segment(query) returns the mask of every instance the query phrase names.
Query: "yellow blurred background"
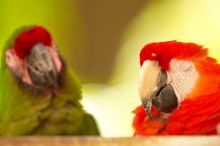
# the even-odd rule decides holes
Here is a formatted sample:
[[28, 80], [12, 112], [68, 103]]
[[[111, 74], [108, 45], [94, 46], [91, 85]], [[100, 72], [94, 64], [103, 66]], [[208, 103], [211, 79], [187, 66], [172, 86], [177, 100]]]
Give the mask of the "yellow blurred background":
[[139, 51], [146, 43], [154, 41], [160, 41], [175, 40], [199, 43], [210, 49], [210, 55], [220, 60], [220, 0], [119, 0], [112, 0], [108, 1], [94, 0], [85, 1], [79, 0], [6, 0], [8, 1], [0, 0], [0, 47], [3, 48], [4, 44], [15, 29], [21, 26], [37, 24], [48, 28], [57, 44], [68, 65], [74, 68], [83, 85], [83, 92], [84, 96], [83, 103], [86, 109], [92, 113], [96, 117], [103, 136], [107, 137], [118, 136], [132, 136], [132, 129], [131, 125], [133, 116], [131, 111], [140, 104], [137, 89], [137, 82], [139, 67]]

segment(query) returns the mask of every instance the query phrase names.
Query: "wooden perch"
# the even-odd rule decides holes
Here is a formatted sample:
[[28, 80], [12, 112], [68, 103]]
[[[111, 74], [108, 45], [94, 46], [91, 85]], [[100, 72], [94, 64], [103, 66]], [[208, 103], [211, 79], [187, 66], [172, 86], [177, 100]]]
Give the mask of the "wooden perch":
[[181, 136], [157, 137], [151, 137], [145, 138], [141, 137], [133, 138], [112, 138], [90, 137], [66, 137], [60, 136], [62, 137], [26, 137], [4, 138], [0, 138], [0, 146], [220, 146], [220, 136]]

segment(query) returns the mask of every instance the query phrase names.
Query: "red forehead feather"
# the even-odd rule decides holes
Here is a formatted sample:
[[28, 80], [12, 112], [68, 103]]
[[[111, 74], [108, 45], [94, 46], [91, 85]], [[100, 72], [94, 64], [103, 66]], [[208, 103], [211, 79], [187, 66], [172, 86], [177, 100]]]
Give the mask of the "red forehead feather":
[[163, 69], [168, 70], [169, 70], [169, 66], [170, 60], [174, 58], [179, 59], [194, 58], [207, 56], [208, 52], [208, 50], [199, 45], [198, 45], [194, 43], [186, 43], [174, 41], [168, 41], [166, 42], [150, 43], [143, 47], [143, 48], [140, 53], [140, 64], [142, 65], [145, 60], [154, 60], [159, 62], [159, 64]]
[[47, 30], [40, 26], [34, 26], [29, 29], [21, 33], [16, 37], [14, 46], [16, 54], [17, 54], [19, 58], [23, 59], [29, 54], [31, 49], [35, 44], [40, 43], [41, 43], [47, 46], [51, 46], [52, 41], [50, 33]]

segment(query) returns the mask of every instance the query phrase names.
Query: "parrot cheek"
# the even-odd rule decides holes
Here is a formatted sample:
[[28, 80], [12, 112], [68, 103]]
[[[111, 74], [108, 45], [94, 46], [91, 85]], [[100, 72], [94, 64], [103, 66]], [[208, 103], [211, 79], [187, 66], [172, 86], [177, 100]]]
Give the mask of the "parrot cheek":
[[27, 68], [24, 62], [25, 61], [23, 61], [18, 57], [17, 56], [14, 49], [12, 48], [7, 50], [5, 56], [6, 54], [6, 63], [10, 69], [15, 75], [17, 77], [22, 80], [22, 82], [26, 83], [30, 85], [32, 85], [33, 84], [31, 79], [28, 73]]
[[21, 78], [22, 78], [23, 74], [23, 67], [24, 65], [22, 60], [18, 57], [17, 56], [15, 52], [14, 48], [10, 49], [8, 49], [5, 54], [6, 58], [6, 63], [9, 68], [14, 74], [16, 77]]

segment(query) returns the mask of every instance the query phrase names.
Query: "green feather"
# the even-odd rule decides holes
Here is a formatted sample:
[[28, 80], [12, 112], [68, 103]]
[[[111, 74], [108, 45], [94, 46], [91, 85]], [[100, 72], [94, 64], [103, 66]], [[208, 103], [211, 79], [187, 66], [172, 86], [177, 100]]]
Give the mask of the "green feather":
[[78, 80], [74, 72], [68, 67], [64, 73], [64, 84], [61, 88], [56, 91], [56, 97], [46, 96], [32, 92], [29, 88], [25, 88], [21, 86], [11, 71], [10, 71], [5, 62], [5, 52], [11, 45], [16, 35], [25, 29], [23, 28], [15, 32], [12, 38], [3, 50], [2, 53], [0, 71], [0, 136], [23, 135], [100, 135], [95, 121], [93, 117], [84, 110], [79, 100], [82, 98], [81, 92], [81, 88]]

